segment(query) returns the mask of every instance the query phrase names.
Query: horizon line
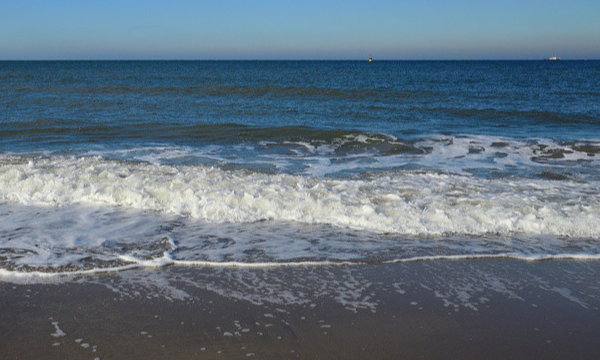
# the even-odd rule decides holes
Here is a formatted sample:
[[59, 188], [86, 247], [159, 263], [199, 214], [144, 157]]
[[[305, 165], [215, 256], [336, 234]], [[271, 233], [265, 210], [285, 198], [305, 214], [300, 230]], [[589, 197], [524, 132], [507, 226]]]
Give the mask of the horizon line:
[[[104, 61], [189, 61], [274, 61], [272, 62], [281, 61], [345, 61], [368, 62], [369, 58], [361, 59], [354, 58], [324, 59], [300, 58], [279, 59], [275, 58], [270, 59], [252, 58], [242, 58], [238, 59], [224, 58], [205, 59], [203, 58], [196, 59], [184, 58], [158, 58], [154, 59], [144, 58], [126, 58], [102, 59], [84, 58], [46, 59], [42, 58], [38, 59], [0, 59], [0, 62], [11, 61], [17, 62], [20, 61], [24, 62], [29, 61], [49, 62], [56, 61], [95, 61], [99, 62]], [[435, 59], [431, 58], [413, 59], [407, 59], [397, 58], [399, 59], [387, 58], [379, 59], [373, 58], [373, 62], [409, 61], [598, 61], [600, 58], [560, 58], [556, 60], [548, 58], [526, 58], [522, 59], [518, 58], [491, 58], [487, 59], [467, 58], [447, 58]]]

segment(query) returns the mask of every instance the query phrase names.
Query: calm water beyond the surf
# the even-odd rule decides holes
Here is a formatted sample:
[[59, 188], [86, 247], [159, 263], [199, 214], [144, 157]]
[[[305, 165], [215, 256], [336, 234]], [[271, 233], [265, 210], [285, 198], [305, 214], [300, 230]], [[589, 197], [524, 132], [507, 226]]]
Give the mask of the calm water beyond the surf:
[[520, 259], [600, 259], [600, 61], [459, 62], [319, 62], [164, 62], [0, 62], [0, 275], [29, 277], [170, 265], [243, 266], [398, 262], [429, 259], [510, 257]]

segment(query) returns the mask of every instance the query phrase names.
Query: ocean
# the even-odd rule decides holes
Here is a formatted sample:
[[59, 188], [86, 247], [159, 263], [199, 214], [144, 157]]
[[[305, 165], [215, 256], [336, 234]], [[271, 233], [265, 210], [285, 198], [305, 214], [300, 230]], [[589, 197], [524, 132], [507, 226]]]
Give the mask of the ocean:
[[304, 61], [82, 61], [16, 62], [4, 61], [0, 63], [0, 278], [40, 279], [170, 266], [191, 267], [269, 267], [377, 265], [419, 261], [435, 262], [455, 259], [600, 260], [600, 61]]

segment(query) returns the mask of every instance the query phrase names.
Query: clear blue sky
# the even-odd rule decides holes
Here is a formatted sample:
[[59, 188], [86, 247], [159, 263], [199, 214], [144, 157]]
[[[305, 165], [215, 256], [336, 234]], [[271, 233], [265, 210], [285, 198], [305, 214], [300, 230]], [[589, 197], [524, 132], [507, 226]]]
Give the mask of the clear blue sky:
[[563, 58], [586, 59], [600, 59], [600, 0], [399, 0], [341, 1], [315, 0], [205, 0], [0, 0], [0, 59], [363, 59], [371, 54], [376, 59], [538, 59], [556, 55]]

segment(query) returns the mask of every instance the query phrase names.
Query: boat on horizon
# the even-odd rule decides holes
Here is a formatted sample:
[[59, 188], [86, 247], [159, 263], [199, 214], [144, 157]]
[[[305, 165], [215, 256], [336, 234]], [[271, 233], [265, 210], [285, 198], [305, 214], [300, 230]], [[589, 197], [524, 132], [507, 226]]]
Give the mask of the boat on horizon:
[[552, 56], [550, 57], [546, 60], [555, 61], [561, 60], [561, 58], [557, 56]]

